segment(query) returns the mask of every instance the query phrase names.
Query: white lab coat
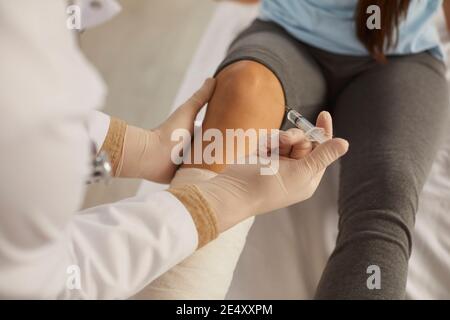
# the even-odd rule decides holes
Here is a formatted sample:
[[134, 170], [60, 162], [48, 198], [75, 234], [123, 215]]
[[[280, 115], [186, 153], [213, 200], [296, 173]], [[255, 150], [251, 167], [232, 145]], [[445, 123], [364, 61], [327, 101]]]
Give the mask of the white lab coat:
[[[126, 298], [136, 293], [154, 279], [195, 251], [197, 244], [197, 231], [190, 215], [183, 205], [168, 192], [141, 195], [127, 200], [78, 212], [85, 192], [85, 181], [90, 172], [90, 137], [101, 146], [110, 118], [93, 110], [102, 106], [105, 89], [99, 76], [79, 51], [71, 31], [66, 28], [66, 3], [60, 0], [31, 1], [25, 0], [0, 0], [0, 152], [1, 156], [0, 175], [0, 298]], [[78, 288], [78, 274], [81, 282]]]

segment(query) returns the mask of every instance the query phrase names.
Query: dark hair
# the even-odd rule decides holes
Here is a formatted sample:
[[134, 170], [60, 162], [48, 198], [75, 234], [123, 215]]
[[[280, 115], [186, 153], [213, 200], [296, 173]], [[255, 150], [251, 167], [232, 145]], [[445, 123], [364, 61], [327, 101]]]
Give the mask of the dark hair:
[[[385, 49], [390, 48], [395, 45], [398, 38], [398, 27], [402, 18], [406, 17], [407, 12], [410, 4], [410, 0], [359, 0], [357, 7], [355, 16], [357, 28], [357, 36], [367, 49], [372, 56], [377, 60], [384, 63], [386, 60], [385, 53]], [[372, 30], [367, 27], [367, 20], [369, 16], [366, 9], [372, 5], [377, 5], [381, 10], [381, 29], [374, 29]]]

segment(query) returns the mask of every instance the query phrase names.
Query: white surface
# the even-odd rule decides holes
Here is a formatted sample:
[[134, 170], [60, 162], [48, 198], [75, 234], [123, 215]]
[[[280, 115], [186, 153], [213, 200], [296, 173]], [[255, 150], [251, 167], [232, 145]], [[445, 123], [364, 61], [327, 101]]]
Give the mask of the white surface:
[[[250, 232], [246, 247], [239, 262], [228, 297], [232, 299], [262, 299], [266, 298], [285, 299], [307, 299], [312, 297], [326, 261], [333, 249], [337, 232], [337, 210], [338, 166], [333, 166], [327, 173], [318, 191], [312, 200], [293, 207], [281, 210], [277, 213], [258, 218]], [[440, 150], [422, 195], [415, 231], [413, 254], [411, 258], [407, 291], [408, 298], [415, 299], [450, 298], [450, 124], [445, 143]], [[206, 77], [211, 76], [225, 55], [227, 47], [239, 31], [251, 22], [257, 13], [257, 8], [227, 3], [223, 3], [218, 8], [206, 32], [188, 71], [175, 101], [174, 108], [190, 96]], [[144, 183], [140, 192], [161, 189], [156, 184]], [[441, 15], [439, 22], [443, 28], [444, 23]], [[446, 50], [450, 51], [448, 44]]]

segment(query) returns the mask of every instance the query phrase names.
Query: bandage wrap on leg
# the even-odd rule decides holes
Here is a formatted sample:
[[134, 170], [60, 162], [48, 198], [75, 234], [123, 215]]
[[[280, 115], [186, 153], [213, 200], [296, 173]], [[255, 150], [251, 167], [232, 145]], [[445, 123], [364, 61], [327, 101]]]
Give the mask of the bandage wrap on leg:
[[[247, 235], [253, 223], [254, 218], [250, 218], [220, 235], [217, 239], [200, 249], [191, 256], [170, 270], [154, 281], [134, 298], [141, 299], [194, 299], [199, 300], [218, 299], [220, 300], [225, 298], [231, 283], [238, 260], [244, 247]], [[208, 180], [216, 176], [216, 173], [208, 170], [198, 169], [180, 169], [172, 182], [171, 188], [178, 188], [185, 185]]]

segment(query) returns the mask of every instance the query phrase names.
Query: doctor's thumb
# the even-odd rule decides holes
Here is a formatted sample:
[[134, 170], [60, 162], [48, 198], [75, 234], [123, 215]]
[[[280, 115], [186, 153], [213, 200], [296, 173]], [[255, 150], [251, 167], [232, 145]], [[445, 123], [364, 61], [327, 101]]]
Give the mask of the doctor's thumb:
[[208, 78], [203, 84], [201, 88], [197, 90], [187, 102], [183, 106], [184, 110], [188, 109], [195, 116], [200, 110], [203, 106], [209, 102], [212, 97], [215, 90], [216, 80], [212, 78]]
[[338, 138], [328, 140], [328, 141], [318, 146], [308, 155], [299, 161], [304, 162], [305, 167], [308, 169], [310, 174], [314, 176], [322, 172], [329, 166], [344, 155], [346, 154], [349, 148], [349, 144], [346, 140]]

